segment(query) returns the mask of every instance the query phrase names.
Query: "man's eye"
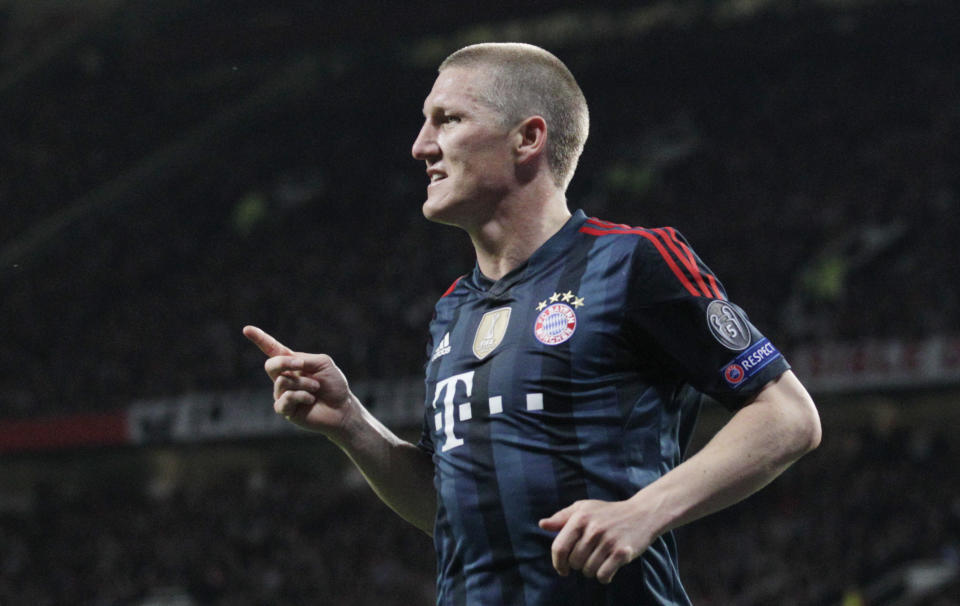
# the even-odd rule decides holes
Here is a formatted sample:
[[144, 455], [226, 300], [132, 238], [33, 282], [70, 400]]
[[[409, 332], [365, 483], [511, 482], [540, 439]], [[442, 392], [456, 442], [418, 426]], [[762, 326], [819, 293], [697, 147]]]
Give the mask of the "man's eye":
[[456, 123], [460, 122], [460, 117], [458, 116], [445, 116], [443, 119], [443, 123]]

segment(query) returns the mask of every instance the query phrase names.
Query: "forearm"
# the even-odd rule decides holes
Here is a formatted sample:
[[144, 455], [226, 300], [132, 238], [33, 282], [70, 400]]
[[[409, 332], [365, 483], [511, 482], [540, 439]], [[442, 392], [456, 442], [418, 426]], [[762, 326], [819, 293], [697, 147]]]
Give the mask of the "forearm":
[[812, 401], [794, 375], [788, 372], [762, 392], [755, 401], [737, 412], [701, 451], [638, 493], [633, 500], [653, 509], [650, 514], [657, 535], [734, 504], [762, 488], [783, 472], [795, 461], [818, 445], [820, 438], [819, 418]]
[[350, 415], [339, 431], [328, 436], [353, 462], [379, 497], [400, 516], [432, 537], [436, 508], [436, 495], [433, 483], [433, 465], [431, 457], [416, 446], [398, 437], [365, 409], [359, 401], [355, 401], [354, 413]]

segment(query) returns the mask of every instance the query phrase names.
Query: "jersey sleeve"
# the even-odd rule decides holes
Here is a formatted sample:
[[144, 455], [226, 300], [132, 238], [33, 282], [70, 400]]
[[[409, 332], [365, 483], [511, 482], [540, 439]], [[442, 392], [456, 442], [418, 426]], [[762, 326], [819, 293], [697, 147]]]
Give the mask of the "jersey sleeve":
[[429, 415], [425, 412], [421, 430], [420, 440], [417, 443], [417, 447], [421, 450], [432, 455], [435, 450], [433, 439], [428, 417]]
[[728, 299], [721, 283], [693, 251], [684, 237], [672, 228], [649, 229], [645, 237], [638, 240], [631, 267], [626, 321], [641, 360], [662, 372], [689, 384], [720, 402], [729, 409], [736, 410], [751, 400], [767, 383], [791, 367], [772, 343], [752, 324], [744, 311]]
[[[422, 422], [420, 439], [417, 443], [418, 448], [430, 454], [434, 454], [434, 446], [430, 424], [430, 409], [424, 402], [424, 413]], [[429, 361], [435, 346], [432, 335], [427, 341], [425, 356], [425, 360]], [[437, 315], [435, 310], [431, 326], [436, 320]], [[424, 370], [426, 371], [427, 362], [424, 363]], [[431, 336], [433, 331], [430, 332]]]

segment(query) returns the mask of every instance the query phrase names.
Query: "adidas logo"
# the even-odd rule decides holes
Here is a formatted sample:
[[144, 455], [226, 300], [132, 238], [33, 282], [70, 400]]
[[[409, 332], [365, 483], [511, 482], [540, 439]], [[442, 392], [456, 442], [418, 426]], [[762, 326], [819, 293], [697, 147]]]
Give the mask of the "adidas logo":
[[449, 332], [445, 333], [437, 347], [435, 349], [431, 357], [431, 362], [444, 355], [448, 354], [451, 350]]

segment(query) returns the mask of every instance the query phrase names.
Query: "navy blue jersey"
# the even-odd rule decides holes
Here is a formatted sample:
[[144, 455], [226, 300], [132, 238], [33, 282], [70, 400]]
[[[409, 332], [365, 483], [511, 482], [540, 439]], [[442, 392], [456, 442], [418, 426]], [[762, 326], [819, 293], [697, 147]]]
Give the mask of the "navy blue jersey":
[[672, 532], [657, 539], [644, 554], [618, 572], [609, 586], [574, 572], [562, 578], [552, 569], [550, 547], [555, 534], [539, 529], [538, 521], [581, 499], [624, 500], [680, 463], [703, 393], [734, 409], [746, 403], [769, 381], [790, 368], [779, 353], [726, 297], [723, 287], [676, 230], [635, 228], [589, 219], [580, 210], [524, 264], [494, 283], [476, 269], [456, 282], [437, 304], [428, 351], [424, 427], [419, 446], [433, 455], [438, 502], [435, 541], [438, 557], [438, 604], [445, 606], [504, 605], [545, 606], [680, 605], [690, 603], [678, 577], [676, 546]]

